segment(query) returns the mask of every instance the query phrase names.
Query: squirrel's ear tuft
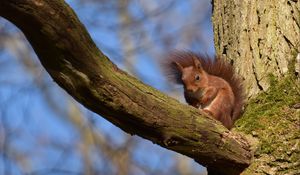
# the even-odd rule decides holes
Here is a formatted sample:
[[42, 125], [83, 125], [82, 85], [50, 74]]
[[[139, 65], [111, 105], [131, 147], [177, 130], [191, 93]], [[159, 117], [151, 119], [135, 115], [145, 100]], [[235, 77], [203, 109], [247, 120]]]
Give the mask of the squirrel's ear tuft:
[[203, 70], [200, 60], [195, 56], [192, 57], [194, 65], [198, 70], [202, 71]]
[[183, 72], [183, 69], [182, 64], [181, 66], [178, 62], [174, 61], [173, 64], [175, 64], [176, 68], [181, 72]]

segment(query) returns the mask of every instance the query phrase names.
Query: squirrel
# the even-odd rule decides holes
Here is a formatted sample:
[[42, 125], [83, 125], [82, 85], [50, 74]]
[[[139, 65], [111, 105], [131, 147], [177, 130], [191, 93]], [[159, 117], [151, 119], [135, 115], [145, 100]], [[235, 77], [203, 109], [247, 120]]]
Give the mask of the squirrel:
[[245, 100], [244, 91], [241, 78], [238, 77], [234, 70], [233, 66], [226, 60], [220, 57], [210, 58], [206, 56], [187, 51], [176, 51], [169, 54], [162, 64], [162, 67], [168, 79], [178, 84], [184, 85], [184, 95], [185, 99], [188, 104], [201, 109], [206, 113], [222, 123], [226, 128], [230, 129], [233, 127], [234, 121], [240, 117]]

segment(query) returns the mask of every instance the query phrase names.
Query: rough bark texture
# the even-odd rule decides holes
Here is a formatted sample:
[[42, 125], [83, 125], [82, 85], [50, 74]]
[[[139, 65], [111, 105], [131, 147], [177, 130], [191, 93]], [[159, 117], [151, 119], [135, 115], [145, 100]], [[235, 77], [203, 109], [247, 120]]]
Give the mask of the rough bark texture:
[[62, 0], [0, 0], [0, 15], [13, 23], [22, 30], [37, 54], [42, 64], [56, 82], [78, 101], [88, 108], [104, 117], [125, 131], [132, 134], [136, 134], [168, 149], [181, 153], [190, 157], [212, 170], [218, 170], [225, 174], [231, 175], [238, 174], [249, 165], [251, 157], [248, 142], [237, 134], [229, 131], [218, 122], [207, 117], [194, 108], [181, 104], [175, 100], [168, 97], [154, 89], [144, 84], [120, 70], [104, 55], [98, 49], [93, 42], [85, 29], [69, 6]]
[[233, 60], [238, 71], [245, 79], [246, 86], [249, 96], [254, 95], [261, 91], [265, 91], [270, 87], [269, 76], [271, 74], [276, 77], [280, 78], [287, 75], [288, 67], [289, 62], [295, 59], [295, 53], [300, 51], [300, 0], [276, 0], [262, 1], [258, 0], [246, 1], [238, 1], [234, 0], [224, 1], [215, 0], [213, 3], [213, 21], [215, 37], [215, 44], [217, 53], [222, 54], [228, 58]]
[[247, 175], [266, 174], [293, 175], [300, 174], [300, 111], [299, 107], [300, 101], [300, 83], [296, 76], [297, 72], [297, 63], [296, 58], [300, 50], [300, 0], [276, 0], [262, 1], [258, 0], [248, 1], [238, 1], [234, 0], [222, 1], [215, 0], [213, 3], [213, 18], [215, 37], [215, 42], [217, 53], [231, 59], [240, 74], [244, 77], [247, 90], [251, 99], [248, 103], [244, 116], [237, 124], [237, 129], [242, 132], [247, 133], [255, 145], [254, 159], [248, 169], [241, 174]]

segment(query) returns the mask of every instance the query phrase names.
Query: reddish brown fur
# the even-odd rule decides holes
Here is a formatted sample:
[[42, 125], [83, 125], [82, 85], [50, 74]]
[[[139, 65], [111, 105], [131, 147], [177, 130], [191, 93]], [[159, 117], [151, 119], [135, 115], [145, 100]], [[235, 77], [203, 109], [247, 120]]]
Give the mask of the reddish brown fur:
[[[169, 55], [163, 64], [163, 70], [165, 70], [166, 74], [171, 80], [184, 85], [184, 95], [187, 103], [197, 108], [201, 107], [205, 111], [224, 124], [227, 128], [231, 128], [235, 120], [240, 116], [244, 102], [243, 88], [241, 81], [234, 73], [233, 67], [223, 59], [219, 58], [212, 59], [201, 55], [197, 55], [191, 52], [175, 52]], [[198, 73], [200, 76], [200, 80], [196, 82], [195, 77]]]

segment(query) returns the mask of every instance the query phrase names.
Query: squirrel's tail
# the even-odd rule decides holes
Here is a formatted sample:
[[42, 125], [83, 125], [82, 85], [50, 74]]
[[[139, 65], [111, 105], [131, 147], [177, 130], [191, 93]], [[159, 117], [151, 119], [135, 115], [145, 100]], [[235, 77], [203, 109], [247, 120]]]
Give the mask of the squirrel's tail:
[[245, 99], [244, 90], [241, 78], [235, 73], [234, 68], [229, 62], [222, 58], [218, 57], [212, 58], [206, 55], [197, 54], [192, 52], [186, 51], [175, 51], [168, 55], [165, 60], [163, 60], [162, 64], [162, 69], [169, 80], [175, 83], [182, 84], [181, 77], [181, 73], [176, 67], [175, 62], [179, 63], [183, 67], [193, 66], [193, 57], [199, 59], [201, 63], [203, 68], [208, 74], [220, 77], [229, 83], [231, 87], [235, 97], [235, 102], [232, 115], [232, 120], [235, 121], [240, 116], [242, 112]]

